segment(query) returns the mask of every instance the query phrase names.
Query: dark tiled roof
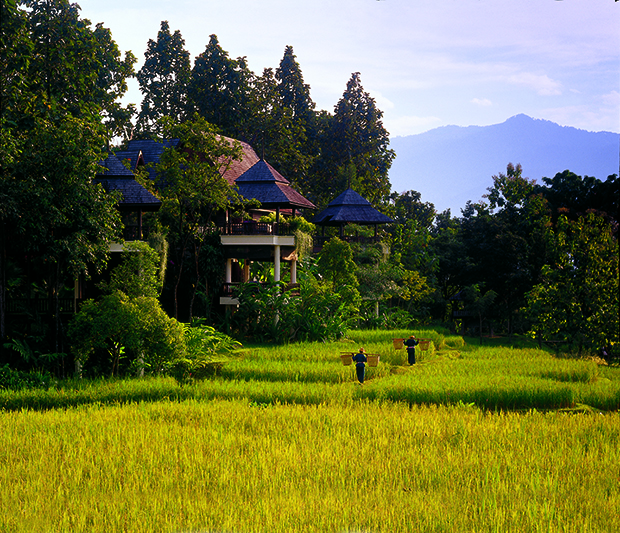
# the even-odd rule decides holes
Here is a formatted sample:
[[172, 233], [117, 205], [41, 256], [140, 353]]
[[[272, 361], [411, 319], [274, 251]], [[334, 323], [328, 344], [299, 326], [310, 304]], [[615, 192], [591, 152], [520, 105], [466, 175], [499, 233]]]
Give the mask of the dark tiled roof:
[[[236, 180], [260, 160], [253, 148], [248, 144], [244, 142], [236, 141], [240, 144], [242, 152], [242, 156], [241, 160], [236, 160], [232, 161], [228, 169], [221, 174], [226, 178], [230, 185], [233, 186]], [[227, 140], [232, 144], [235, 140], [225, 137], [223, 138]]]
[[240, 176], [237, 178], [236, 182], [239, 186], [240, 183], [258, 182], [262, 183], [267, 182], [277, 182], [289, 185], [290, 182], [285, 178], [268, 163], [264, 159], [256, 162], [253, 166]]
[[133, 172], [125, 166], [118, 157], [111, 153], [107, 158], [99, 163], [104, 168], [99, 172], [98, 176], [127, 176], [133, 178]]
[[290, 188], [289, 182], [270, 165], [262, 160], [260, 160], [235, 180], [240, 194], [247, 199], [255, 199], [259, 201], [263, 207], [268, 208], [282, 207], [280, 208], [293, 207], [315, 209], [314, 205], [291, 187]]
[[152, 140], [132, 140], [128, 142], [127, 149], [116, 152], [116, 156], [120, 159], [130, 159], [131, 163], [131, 168], [135, 170], [139, 162], [147, 165], [153, 163], [148, 169], [150, 179], [156, 181], [156, 171], [154, 167], [159, 161], [162, 153], [166, 148], [175, 147], [179, 144], [179, 139], [172, 139], [159, 142]]
[[161, 205], [161, 201], [136, 181], [132, 172], [123, 165], [116, 155], [110, 154], [105, 160], [99, 163], [106, 169], [96, 176], [95, 181], [102, 184], [103, 188], [108, 192], [113, 191], [120, 191], [122, 195], [122, 199], [119, 203], [119, 208], [130, 210], [155, 211], [159, 209]]
[[[240, 194], [247, 199], [256, 199], [266, 208], [303, 208], [316, 209], [314, 205], [291, 187], [288, 181], [270, 165], [259, 158], [254, 150], [249, 144], [226, 137], [221, 137], [231, 144], [239, 142], [242, 152], [242, 158], [231, 162], [227, 169], [223, 171], [222, 175], [231, 186], [238, 185]], [[120, 159], [129, 159], [131, 163], [131, 169], [135, 169], [139, 162], [146, 164], [153, 163], [149, 169], [149, 177], [155, 181], [156, 175], [154, 166], [158, 163], [165, 148], [179, 146], [179, 139], [160, 142], [152, 140], [133, 140], [129, 142], [126, 150], [116, 152], [116, 157]]]
[[395, 222], [390, 218], [374, 209], [370, 203], [356, 192], [351, 189], [347, 189], [329, 204], [326, 209], [317, 215], [313, 222], [319, 225], [327, 225], [338, 226], [350, 223], [354, 223], [364, 225]]
[[141, 152], [145, 163], [157, 163], [165, 148], [176, 147], [179, 143], [179, 139], [172, 139], [170, 140], [164, 140], [163, 142], [159, 142], [152, 140], [133, 140], [129, 141], [126, 152]]
[[116, 151], [115, 154], [118, 159], [122, 162], [129, 160], [130, 169], [135, 170], [140, 162], [144, 164], [143, 156], [141, 151], [133, 151], [126, 150], [122, 151]]

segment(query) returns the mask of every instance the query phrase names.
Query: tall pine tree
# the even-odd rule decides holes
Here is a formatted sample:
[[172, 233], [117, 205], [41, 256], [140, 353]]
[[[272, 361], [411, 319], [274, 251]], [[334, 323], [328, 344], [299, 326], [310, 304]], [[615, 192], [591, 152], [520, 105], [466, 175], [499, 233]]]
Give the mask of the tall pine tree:
[[317, 125], [315, 109], [315, 104], [310, 97], [310, 86], [304, 82], [303, 76], [292, 46], [286, 46], [283, 57], [275, 73], [277, 97], [282, 117], [287, 127], [279, 129], [280, 139], [280, 150], [284, 144], [287, 148], [278, 154], [274, 154], [274, 160], [279, 167], [280, 172], [296, 185], [304, 189], [310, 179], [309, 170], [319, 151], [317, 141]]
[[219, 127], [224, 134], [233, 137], [242, 137], [245, 125], [249, 119], [250, 110], [249, 106], [250, 88], [254, 75], [248, 68], [244, 56], [233, 60], [227, 52], [221, 48], [216, 35], [211, 35], [210, 40], [203, 53], [196, 58], [192, 71], [188, 91], [190, 101], [195, 111], [209, 122]]
[[161, 134], [161, 128], [157, 123], [160, 118], [168, 116], [175, 120], [180, 122], [188, 116], [188, 111], [187, 91], [190, 78], [191, 68], [189, 52], [184, 49], [185, 43], [179, 30], [171, 34], [168, 21], [162, 21], [157, 41], [149, 40], [145, 54], [145, 63], [136, 75], [143, 97], [141, 108], [137, 123], [137, 131], [141, 135]]
[[[322, 203], [331, 199], [350, 185], [354, 185], [357, 192], [377, 206], [387, 202], [391, 189], [387, 173], [396, 154], [389, 147], [389, 135], [383, 126], [382, 119], [383, 113], [377, 107], [374, 99], [362, 87], [359, 73], [353, 73], [341, 98], [335, 108], [335, 113], [330, 119], [322, 139], [322, 155], [319, 167], [314, 170], [322, 176], [319, 186], [321, 190], [316, 190], [317, 200]], [[350, 174], [353, 167], [356, 180], [356, 184], [349, 184], [346, 177]]]

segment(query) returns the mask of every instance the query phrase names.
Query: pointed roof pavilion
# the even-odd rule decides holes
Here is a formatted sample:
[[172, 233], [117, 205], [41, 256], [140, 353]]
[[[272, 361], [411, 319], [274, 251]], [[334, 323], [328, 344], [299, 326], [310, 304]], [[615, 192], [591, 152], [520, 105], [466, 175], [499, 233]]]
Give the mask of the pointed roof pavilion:
[[369, 201], [364, 198], [352, 189], [347, 189], [331, 202], [328, 204], [327, 208], [317, 215], [314, 220], [314, 224], [326, 226], [341, 226], [351, 223], [362, 225], [374, 225], [394, 222], [394, 220], [373, 208]]
[[373, 208], [369, 201], [364, 198], [352, 189], [349, 188], [328, 204], [327, 208], [317, 215], [314, 220], [314, 224], [321, 226], [333, 226], [340, 228], [340, 236], [342, 237], [344, 233], [344, 228], [347, 224], [370, 225], [375, 225], [375, 238], [377, 235], [377, 224], [393, 223], [394, 220]]
[[316, 206], [291, 187], [289, 181], [285, 178], [268, 163], [261, 159], [237, 178], [235, 182], [238, 188], [240, 195], [247, 199], [257, 199], [263, 207], [270, 209], [290, 209], [301, 208], [316, 209]]

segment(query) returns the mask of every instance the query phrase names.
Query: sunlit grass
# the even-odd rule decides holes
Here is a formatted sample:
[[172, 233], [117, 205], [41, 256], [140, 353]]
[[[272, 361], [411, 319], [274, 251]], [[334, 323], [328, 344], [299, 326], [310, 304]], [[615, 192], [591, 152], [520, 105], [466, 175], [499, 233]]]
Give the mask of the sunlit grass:
[[620, 526], [620, 492], [618, 478], [620, 423], [619, 414], [505, 413], [487, 414], [472, 407], [410, 407], [401, 403], [359, 402], [312, 406], [266, 406], [242, 400], [205, 402], [189, 401], [92, 407], [42, 412], [4, 412], [0, 417], [0, 500], [2, 504], [0, 531], [142, 532], [147, 531], [314, 532], [337, 531], [616, 531]]
[[[231, 532], [418, 531], [619, 531], [620, 481], [618, 477], [620, 424], [620, 370], [588, 359], [564, 359], [534, 348], [477, 346], [441, 332], [415, 331], [417, 337], [433, 339], [428, 351], [418, 351], [418, 364], [408, 367], [405, 350], [395, 350], [391, 339], [406, 337], [410, 332], [351, 332], [348, 339], [333, 343], [309, 343], [281, 346], [248, 346], [231, 357], [218, 377], [180, 384], [171, 378], [155, 377], [139, 380], [66, 381], [49, 390], [0, 391], [0, 531], [82, 532], [221, 531]], [[357, 385], [353, 366], [343, 366], [339, 353], [361, 348], [380, 355], [379, 367], [369, 367], [365, 385]]]
[[[351, 338], [339, 342], [247, 347], [229, 359], [217, 378], [180, 384], [169, 378], [157, 378], [92, 382], [69, 381], [49, 390], [0, 391], [0, 408], [12, 410], [21, 408], [44, 409], [62, 408], [95, 403], [126, 403], [164, 399], [179, 400], [245, 399], [256, 402], [291, 404], [314, 404], [365, 399], [423, 404], [473, 403], [482, 408], [494, 410], [575, 408], [584, 405], [601, 410], [620, 410], [620, 369], [599, 365], [594, 360], [561, 358], [540, 349], [464, 345], [462, 338], [429, 331], [416, 332], [418, 337], [434, 339], [427, 351], [417, 350], [417, 364], [410, 368], [406, 360], [406, 350], [394, 350], [392, 339], [407, 332], [373, 332], [351, 332]], [[364, 387], [357, 386], [354, 365], [344, 366], [339, 358], [342, 352], [360, 349], [381, 355], [378, 367], [368, 367]]]

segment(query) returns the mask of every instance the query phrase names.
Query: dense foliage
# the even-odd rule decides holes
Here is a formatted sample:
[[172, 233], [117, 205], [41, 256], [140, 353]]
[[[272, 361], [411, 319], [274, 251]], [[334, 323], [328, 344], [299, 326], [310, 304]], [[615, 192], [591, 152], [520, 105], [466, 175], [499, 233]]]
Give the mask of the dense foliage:
[[[163, 20], [157, 39], [148, 41], [144, 65], [136, 75], [144, 98], [139, 113], [119, 103], [136, 60], [131, 52], [122, 57], [108, 30], [79, 17], [79, 6], [64, 0], [9, 0], [1, 4], [0, 125], [0, 332], [4, 360], [22, 369], [36, 369], [43, 359], [15, 358], [15, 353], [47, 354], [43, 370], [65, 375], [74, 361], [90, 362], [104, 374], [135, 370], [170, 371], [180, 359], [190, 369], [180, 318], [189, 324], [195, 317], [244, 337], [281, 342], [338, 338], [351, 325], [380, 328], [437, 322], [480, 338], [524, 333], [568, 351], [618, 353], [618, 176], [610, 176], [604, 181], [565, 170], [536, 184], [517, 163], [494, 176], [487, 196], [467, 203], [459, 216], [438, 212], [414, 190], [391, 194], [388, 173], [394, 154], [375, 101], [362, 86], [360, 73], [353, 73], [332, 113], [316, 110], [292, 46], [286, 46], [278, 67], [253, 74], [245, 57], [231, 58], [214, 34], [192, 66], [182, 35]], [[213, 222], [217, 212], [248, 208], [220, 174], [241, 156], [239, 147], [220, 135], [250, 143], [320, 209], [349, 186], [396, 222], [377, 230], [363, 225], [326, 229], [320, 252], [312, 243], [317, 229], [302, 218], [293, 219], [300, 267], [298, 286], [273, 282], [273, 264], [258, 262], [246, 265], [256, 282], [239, 288], [240, 309], [231, 318], [215, 311], [225, 258]], [[155, 229], [150, 236], [154, 249], [137, 245], [132, 256], [99, 285], [100, 297], [87, 303], [69, 327], [67, 317], [77, 310], [67, 308], [79, 288], [74, 280], [107, 271], [111, 243], [120, 241], [122, 220], [114, 207], [119, 198], [104, 192], [94, 179], [109, 144], [133, 137], [176, 139], [151, 171], [154, 181], [141, 174], [135, 177], [164, 202], [161, 211], [147, 216]]]

